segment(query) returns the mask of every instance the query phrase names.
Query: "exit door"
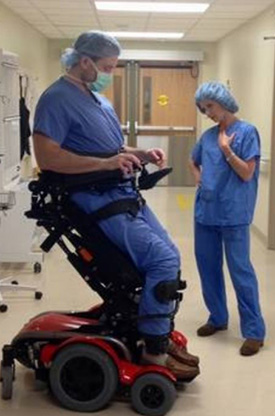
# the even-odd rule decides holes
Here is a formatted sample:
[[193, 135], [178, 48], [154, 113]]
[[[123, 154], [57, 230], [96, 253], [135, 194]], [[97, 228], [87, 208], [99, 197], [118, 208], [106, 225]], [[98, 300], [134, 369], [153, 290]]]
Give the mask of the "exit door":
[[[168, 165], [173, 167], [173, 172], [162, 181], [162, 185], [183, 186], [193, 185], [193, 179], [188, 168], [188, 161], [190, 152], [196, 140], [196, 108], [194, 102], [194, 96], [197, 85], [197, 79], [192, 72], [191, 67], [150, 67], [137, 62], [127, 62], [124, 67], [117, 68], [114, 75], [114, 83], [104, 94], [112, 102], [121, 122], [126, 141], [129, 146], [144, 148], [161, 147], [166, 152], [168, 159]], [[149, 168], [154, 171], [154, 166]]]

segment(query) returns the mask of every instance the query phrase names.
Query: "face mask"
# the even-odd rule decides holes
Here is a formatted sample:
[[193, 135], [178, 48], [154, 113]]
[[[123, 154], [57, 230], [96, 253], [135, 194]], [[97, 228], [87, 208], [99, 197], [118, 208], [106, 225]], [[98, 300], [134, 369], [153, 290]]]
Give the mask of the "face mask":
[[112, 74], [107, 73], [98, 71], [100, 72], [97, 72], [97, 76], [96, 81], [91, 83], [90, 85], [90, 89], [95, 92], [101, 92], [106, 89], [110, 86], [113, 80], [113, 78]]
[[93, 62], [94, 69], [96, 70], [97, 74], [96, 80], [88, 84], [89, 89], [94, 92], [101, 92], [106, 89], [110, 86], [113, 80], [113, 77], [111, 73], [107, 73], [105, 72], [99, 71], [95, 64]]

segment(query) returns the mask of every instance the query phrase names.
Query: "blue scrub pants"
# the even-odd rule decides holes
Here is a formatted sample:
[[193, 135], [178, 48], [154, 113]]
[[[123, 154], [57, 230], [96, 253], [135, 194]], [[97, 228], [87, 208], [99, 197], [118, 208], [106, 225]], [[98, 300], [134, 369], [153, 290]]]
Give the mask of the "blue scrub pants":
[[[143, 316], [149, 314], [170, 314], [174, 309], [174, 301], [159, 302], [156, 298], [154, 291], [157, 284], [163, 281], [176, 280], [180, 266], [180, 256], [178, 250], [169, 237], [167, 233], [149, 208], [145, 204], [135, 218], [128, 214], [121, 214], [100, 222], [99, 225], [107, 236], [124, 252], [129, 253], [133, 261], [138, 269], [145, 278], [144, 286], [142, 292], [139, 307], [139, 316]], [[140, 319], [138, 326], [139, 331], [145, 335], [165, 335], [170, 333], [171, 323], [171, 318]]]
[[[180, 255], [178, 250], [169, 237], [166, 231], [159, 222], [148, 206], [144, 204], [135, 218], [127, 213], [113, 216], [105, 220], [100, 221], [99, 225], [107, 237], [115, 244], [119, 247], [121, 251], [129, 254], [137, 268], [144, 277], [144, 285], [141, 296], [139, 307], [139, 316], [151, 314], [169, 314], [174, 311], [174, 301], [159, 302], [156, 298], [155, 293], [155, 288], [159, 282], [165, 281], [176, 280], [180, 269]], [[106, 192], [93, 192], [89, 193], [79, 192], [73, 196], [73, 200], [87, 213], [92, 212], [115, 200], [122, 199], [128, 197], [134, 197], [137, 195], [129, 188], [116, 188]], [[170, 333], [171, 327], [171, 318], [152, 318], [150, 319], [141, 319], [138, 324], [139, 331], [145, 335], [166, 335]]]
[[240, 318], [241, 332], [243, 337], [252, 339], [263, 340], [265, 336], [265, 326], [259, 303], [258, 285], [256, 275], [249, 258], [250, 248], [249, 225], [225, 227], [217, 226], [207, 226], [196, 222], [195, 225], [195, 254], [198, 268], [201, 280], [202, 290], [205, 303], [210, 313], [208, 322], [216, 327], [227, 325], [228, 321], [228, 315], [223, 268], [223, 247], [229, 271], [236, 294]]

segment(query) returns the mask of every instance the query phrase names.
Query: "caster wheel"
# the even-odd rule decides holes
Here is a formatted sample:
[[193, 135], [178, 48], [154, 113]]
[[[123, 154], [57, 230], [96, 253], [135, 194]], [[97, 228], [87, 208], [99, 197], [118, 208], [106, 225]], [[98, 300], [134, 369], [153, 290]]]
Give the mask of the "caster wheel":
[[164, 376], [156, 373], [148, 373], [137, 378], [131, 389], [131, 399], [133, 408], [139, 413], [148, 416], [164, 416], [172, 407], [176, 397], [176, 390], [173, 382]]
[[43, 297], [43, 293], [39, 291], [36, 291], [35, 294], [35, 299], [39, 300]]
[[1, 396], [3, 400], [10, 400], [12, 397], [13, 387], [14, 373], [15, 373], [14, 369], [14, 365], [10, 366], [4, 366], [1, 362], [1, 373], [2, 391]]
[[79, 412], [93, 412], [103, 408], [109, 403], [118, 387], [118, 372], [116, 366], [113, 361], [106, 352], [99, 348], [92, 345], [84, 344], [75, 344], [67, 347], [61, 350], [54, 359], [49, 373], [50, 389], [57, 400], [66, 408]]
[[8, 306], [5, 304], [1, 304], [0, 307], [0, 312], [6, 312], [8, 310]]
[[18, 285], [18, 281], [14, 280], [10, 282], [12, 283], [10, 284], [17, 285]]
[[34, 265], [33, 269], [35, 274], [37, 274], [41, 272], [42, 271], [42, 267], [40, 263], [38, 262], [37, 261]]

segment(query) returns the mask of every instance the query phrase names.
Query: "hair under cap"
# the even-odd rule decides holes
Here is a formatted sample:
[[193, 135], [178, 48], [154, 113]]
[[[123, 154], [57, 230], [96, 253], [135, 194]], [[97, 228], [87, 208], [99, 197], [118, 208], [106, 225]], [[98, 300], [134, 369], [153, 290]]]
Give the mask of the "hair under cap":
[[201, 101], [206, 100], [211, 100], [216, 102], [228, 111], [232, 113], [238, 113], [239, 107], [237, 102], [229, 90], [225, 85], [220, 82], [216, 81], [209, 81], [211, 82], [206, 82], [201, 85], [197, 90], [195, 94], [195, 100], [196, 104], [200, 111], [202, 111], [200, 107]]
[[88, 56], [92, 58], [101, 58], [119, 56], [121, 51], [120, 43], [113, 37], [103, 32], [97, 31], [89, 31], [83, 33], [78, 37], [74, 43], [72, 48], [67, 48], [61, 57], [61, 61], [64, 66], [68, 68], [73, 66], [77, 64], [82, 56]]

